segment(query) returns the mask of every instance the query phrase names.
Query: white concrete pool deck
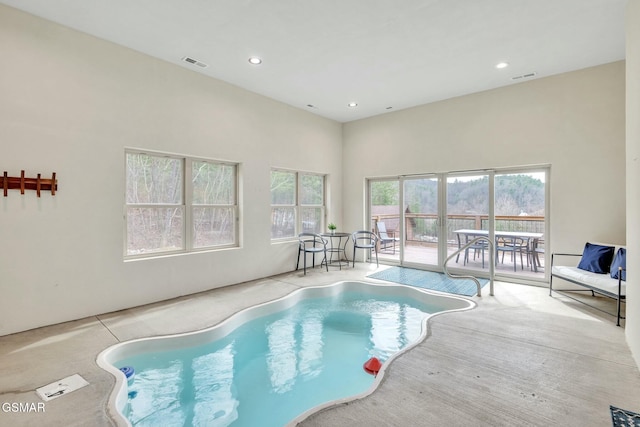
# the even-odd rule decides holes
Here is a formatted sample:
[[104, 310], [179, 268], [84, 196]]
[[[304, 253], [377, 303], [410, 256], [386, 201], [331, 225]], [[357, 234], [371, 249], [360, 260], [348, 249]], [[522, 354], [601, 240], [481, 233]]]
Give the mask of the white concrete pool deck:
[[[544, 426], [562, 424], [586, 426], [611, 426], [609, 404], [640, 412], [640, 375], [624, 339], [624, 329], [615, 326], [614, 318], [564, 297], [548, 297], [548, 289], [497, 282], [495, 296], [489, 296], [487, 287], [474, 310], [437, 316], [431, 319], [429, 336], [425, 341], [393, 362], [378, 389], [367, 398], [320, 412], [304, 421], [301, 426], [463, 426]], [[345, 280], [363, 280], [370, 271], [368, 264], [357, 264], [355, 268], [322, 270], [317, 268], [303, 276], [301, 272], [294, 272], [158, 303], [0, 337], [0, 426], [116, 426], [107, 409], [107, 400], [115, 382], [112, 376], [98, 367], [95, 360], [100, 351], [118, 342], [141, 337], [190, 331], [211, 326], [244, 308], [281, 297], [301, 287], [329, 284]], [[90, 385], [43, 404], [34, 389], [77, 373], [88, 381]], [[611, 309], [613, 301], [598, 298], [599, 302]], [[32, 411], [16, 413], [14, 403]]]

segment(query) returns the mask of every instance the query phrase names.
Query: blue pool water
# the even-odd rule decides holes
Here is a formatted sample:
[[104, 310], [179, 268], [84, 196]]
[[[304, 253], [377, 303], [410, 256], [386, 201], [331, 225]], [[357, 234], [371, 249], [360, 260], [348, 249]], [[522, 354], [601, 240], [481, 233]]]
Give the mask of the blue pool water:
[[282, 427], [306, 411], [324, 403], [364, 393], [372, 386], [375, 378], [364, 371], [363, 363], [374, 355], [383, 362], [395, 353], [419, 339], [426, 316], [444, 309], [406, 296], [373, 295], [360, 291], [346, 291], [337, 295], [304, 299], [289, 308], [247, 321], [236, 328], [227, 335], [212, 342], [185, 348], [140, 354], [116, 361], [116, 367], [133, 366], [136, 374], [128, 389], [128, 402], [123, 412], [133, 426], [181, 425]]

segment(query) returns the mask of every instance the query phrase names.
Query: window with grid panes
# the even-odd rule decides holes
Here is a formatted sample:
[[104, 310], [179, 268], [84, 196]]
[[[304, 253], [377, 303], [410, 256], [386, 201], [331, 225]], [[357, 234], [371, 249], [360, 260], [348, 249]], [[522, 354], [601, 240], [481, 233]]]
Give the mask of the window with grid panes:
[[281, 239], [292, 238], [301, 232], [320, 233], [324, 229], [325, 204], [325, 175], [283, 170], [271, 170], [271, 239]]
[[125, 257], [133, 257], [234, 246], [238, 243], [237, 164], [155, 153], [126, 151], [126, 240]]

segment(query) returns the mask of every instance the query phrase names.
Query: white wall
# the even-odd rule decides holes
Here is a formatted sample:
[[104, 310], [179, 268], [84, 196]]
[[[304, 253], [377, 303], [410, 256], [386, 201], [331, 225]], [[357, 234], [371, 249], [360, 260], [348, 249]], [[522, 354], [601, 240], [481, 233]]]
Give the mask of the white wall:
[[[295, 268], [296, 243], [270, 244], [269, 172], [274, 166], [329, 174], [331, 220], [341, 223], [341, 125], [224, 83], [0, 5], [0, 170], [18, 177], [22, 168], [28, 176], [58, 174], [59, 190], [55, 197], [11, 190], [8, 197], [0, 197], [0, 238], [3, 248], [0, 258], [0, 335], [137, 305], [289, 271]], [[123, 259], [124, 147], [135, 147], [240, 162], [242, 179], [242, 248], [129, 262]]]
[[625, 63], [619, 62], [531, 81], [345, 124], [343, 133], [344, 195], [344, 220], [347, 227], [354, 229], [364, 226], [364, 181], [368, 177], [542, 164], [551, 164], [550, 236], [546, 236], [546, 250], [581, 251], [586, 240], [625, 243], [625, 167], [624, 158], [625, 136]]
[[[11, 191], [8, 198], [0, 197], [0, 237], [5, 245], [0, 260], [0, 335], [128, 307], [288, 271], [294, 268], [296, 244], [272, 245], [269, 238], [269, 171], [272, 166], [329, 173], [331, 220], [350, 230], [364, 225], [364, 183], [365, 177], [551, 163], [551, 250], [579, 250], [586, 240], [625, 242], [625, 64], [620, 62], [510, 86], [341, 125], [186, 70], [0, 5], [0, 170], [17, 176], [22, 168], [30, 175], [58, 173], [60, 191], [55, 197]], [[123, 258], [124, 147], [137, 147], [240, 162], [242, 168], [243, 246], [237, 249], [127, 262]], [[635, 354], [640, 354], [640, 333], [627, 322], [627, 334]], [[640, 173], [636, 164], [627, 177], [637, 183]], [[630, 296], [629, 312], [640, 313]]]
[[626, 24], [627, 39], [626, 50], [626, 140], [626, 161], [627, 197], [627, 241], [629, 256], [627, 265], [630, 282], [635, 282], [633, 286], [628, 287], [627, 319], [625, 329], [627, 340], [638, 366], [640, 365], [640, 289], [637, 285], [640, 269], [640, 264], [637, 253], [640, 255], [640, 118], [640, 0], [630, 0], [627, 5]]

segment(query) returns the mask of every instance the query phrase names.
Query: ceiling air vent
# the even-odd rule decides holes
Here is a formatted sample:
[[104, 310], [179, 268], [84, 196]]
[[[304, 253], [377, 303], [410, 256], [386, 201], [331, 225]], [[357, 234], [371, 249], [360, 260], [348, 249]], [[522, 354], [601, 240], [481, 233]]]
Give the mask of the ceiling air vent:
[[536, 72], [532, 72], [526, 74], [512, 77], [511, 79], [515, 81], [535, 77], [537, 73]]
[[204, 68], [208, 67], [208, 64], [206, 64], [193, 58], [189, 57], [183, 57], [182, 60], [183, 61], [192, 65], [194, 65], [199, 67]]

